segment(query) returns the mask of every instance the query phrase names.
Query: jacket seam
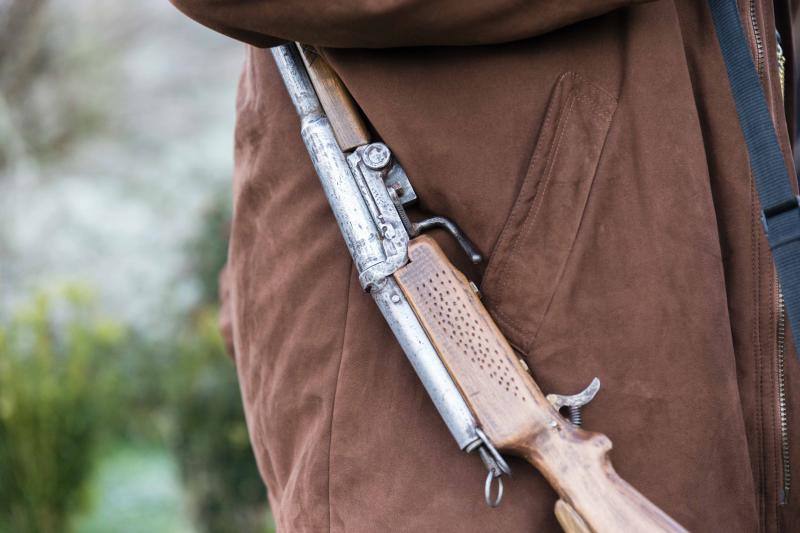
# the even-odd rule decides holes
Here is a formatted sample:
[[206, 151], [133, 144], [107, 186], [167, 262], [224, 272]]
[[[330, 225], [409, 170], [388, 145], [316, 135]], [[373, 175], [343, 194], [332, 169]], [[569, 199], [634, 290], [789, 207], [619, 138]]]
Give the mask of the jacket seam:
[[[531, 178], [531, 173], [541, 156], [544, 160], [544, 175], [540, 179], [535, 193], [520, 224], [521, 228], [517, 234], [511, 237], [510, 248], [505, 257], [501, 259], [495, 274], [499, 277], [496, 301], [501, 302], [508, 287], [508, 259], [516, 254], [518, 247], [529, 235], [536, 223], [540, 209], [547, 200], [547, 192], [566, 130], [573, 117], [576, 102], [580, 102], [592, 107], [589, 112], [611, 123], [616, 110], [617, 99], [604, 89], [589, 82], [573, 71], [562, 75], [558, 83], [568, 76], [585, 84], [587, 87], [574, 87], [570, 88], [565, 102], [549, 110], [542, 127], [539, 137], [551, 121], [556, 130], [557, 137], [550, 142], [545, 154], [539, 154], [539, 146], [535, 148], [523, 185], [523, 189]], [[520, 338], [520, 342], [527, 352], [537, 336], [552, 300], [552, 294], [538, 324], [533, 324], [527, 327], [511, 316], [499, 306], [495, 307], [494, 312], [498, 319], [502, 319], [505, 327]], [[604, 111], [593, 96], [598, 93], [614, 101], [614, 108], [610, 111]], [[599, 162], [606, 147], [608, 134], [608, 129], [602, 143], [597, 165], [590, 178], [593, 184], [599, 166]], [[500, 246], [517, 206], [515, 203], [503, 229], [494, 253]], [[582, 208], [578, 227], [580, 227], [585, 211], [585, 203]], [[568, 258], [576, 242], [573, 237]]]
[[340, 381], [343, 357], [346, 344], [349, 320], [350, 300], [350, 292], [353, 274], [353, 265], [351, 262], [348, 271], [345, 299], [344, 320], [344, 324], [339, 352], [339, 360], [331, 404], [329, 428], [328, 457], [328, 473], [327, 477], [328, 489], [328, 529], [329, 533], [332, 531], [332, 487], [331, 483], [332, 473], [331, 461], [335, 410], [336, 401]]
[[[595, 184], [597, 180], [609, 140], [613, 119], [616, 113], [616, 105], [613, 112], [601, 116], [608, 119], [609, 123], [599, 154], [596, 165], [590, 179], [586, 196], [580, 211], [580, 215], [574, 237], [567, 253], [562, 273], [555, 282], [555, 284], [560, 284], [567, 265], [571, 259], [574, 250], [582, 230], [592, 196], [592, 191], [596, 186]], [[556, 294], [556, 289], [552, 293], [542, 314], [541, 319], [533, 334], [526, 343], [526, 350], [530, 351], [547, 319], [548, 315]]]
[[[542, 181], [541, 190], [528, 208], [526, 215], [522, 223], [521, 231], [517, 235], [507, 256], [512, 258], [516, 253], [521, 241], [526, 239], [532, 227], [538, 219], [538, 215], [547, 195], [552, 176], [552, 171], [558, 156], [565, 132], [574, 108], [575, 97], [570, 100], [563, 122], [557, 126], [560, 130], [552, 150], [548, 155], [546, 173]], [[519, 335], [527, 337], [531, 334], [530, 330], [524, 330], [522, 326], [517, 319], [513, 319], [498, 307], [497, 312]], [[508, 289], [508, 277], [506, 273], [508, 266], [507, 260], [501, 273], [500, 287], [498, 289], [498, 299], [501, 299]]]
[[[484, 276], [484, 280], [493, 276], [502, 280], [507, 268], [506, 259], [499, 257], [493, 260], [497, 253], [505, 246], [507, 241], [511, 240], [511, 246], [515, 246], [516, 237], [509, 234], [515, 212], [523, 207], [522, 198], [530, 184], [532, 180], [531, 175], [532, 170], [542, 156], [540, 151], [547, 149], [540, 143], [544, 134], [554, 121], [554, 117], [561, 110], [560, 106], [551, 106], [549, 101], [546, 113], [538, 132], [532, 142], [532, 152], [525, 169], [522, 181], [514, 202], [504, 223], [497, 240], [492, 250], [486, 272]], [[564, 78], [568, 74], [564, 74], [556, 81], [556, 91]], [[503, 288], [499, 288], [497, 292], [501, 292]]]
[[[772, 495], [776, 503], [773, 507], [774, 509], [775, 521], [777, 530], [780, 531], [780, 522], [778, 509], [780, 473], [779, 469], [780, 447], [778, 432], [778, 426], [777, 413], [773, 403], [768, 401], [771, 426], [770, 424], [771, 448], [773, 457], [772, 464], [772, 472], [774, 481], [771, 485]], [[776, 343], [777, 327], [777, 321], [775, 304], [777, 297], [775, 284], [770, 283], [769, 294], [770, 309], [769, 314], [769, 325], [770, 339]], [[775, 344], [773, 349], [769, 351], [770, 356], [768, 362], [769, 390], [772, 396], [777, 389], [776, 378], [776, 370], [777, 344]], [[771, 271], [774, 269], [768, 266], [767, 268]]]
[[765, 485], [764, 443], [763, 426], [763, 403], [762, 399], [763, 387], [762, 354], [760, 342], [760, 304], [759, 300], [760, 292], [760, 272], [759, 265], [760, 243], [758, 237], [758, 231], [753, 214], [757, 208], [755, 197], [754, 183], [752, 173], [750, 173], [751, 221], [751, 247], [752, 257], [751, 268], [753, 283], [753, 289], [752, 293], [754, 314], [753, 322], [754, 374], [756, 391], [756, 441], [758, 448], [756, 456], [758, 469], [757, 490], [759, 513], [759, 530], [764, 531], [766, 518]]

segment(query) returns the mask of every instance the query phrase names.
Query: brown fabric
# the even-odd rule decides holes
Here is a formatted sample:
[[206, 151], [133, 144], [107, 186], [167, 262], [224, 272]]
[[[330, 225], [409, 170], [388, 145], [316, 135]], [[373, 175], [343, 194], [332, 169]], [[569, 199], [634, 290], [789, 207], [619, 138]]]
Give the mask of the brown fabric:
[[377, 48], [430, 45], [466, 45], [503, 43], [527, 38], [643, 0], [572, 0], [568, 3], [552, 0], [494, 0], [490, 2], [451, 0], [426, 1], [422, 0], [339, 0], [334, 2], [323, 0], [172, 0], [176, 6], [200, 22], [219, 31], [258, 46], [274, 45], [283, 39], [321, 46], [349, 48]]
[[[620, 474], [689, 529], [696, 531], [792, 531], [800, 524], [800, 485], [779, 507], [780, 447], [777, 405], [776, 297], [773, 268], [759, 222], [758, 203], [709, 12], [703, 0], [666, 0], [637, 4], [609, 1], [560, 2], [375, 0], [364, 2], [233, 0], [176, 0], [180, 8], [204, 23], [260, 46], [283, 38], [344, 47], [404, 46], [396, 49], [326, 49], [326, 53], [380, 136], [391, 146], [416, 186], [421, 210], [453, 217], [489, 257], [486, 269], [467, 270], [479, 281], [498, 323], [522, 351], [544, 391], [574, 392], [598, 375], [604, 388], [584, 413], [585, 427], [606, 433], [614, 443], [613, 460]], [[235, 206], [228, 272], [230, 313], [237, 364], [252, 441], [281, 532], [556, 531], [551, 490], [536, 472], [516, 459], [502, 507], [490, 511], [482, 502], [483, 465], [459, 452], [368, 296], [364, 295], [301, 142], [296, 117], [267, 50], [250, 48], [240, 87], [236, 136]], [[758, 61], [788, 162], [792, 162], [776, 71], [773, 5], [765, 0], [741, 1], [743, 18]], [[787, 356], [793, 478], [800, 481], [800, 369], [791, 350]], [[464, 261], [449, 241], [440, 238], [454, 261]], [[468, 47], [411, 45], [480, 44]]]

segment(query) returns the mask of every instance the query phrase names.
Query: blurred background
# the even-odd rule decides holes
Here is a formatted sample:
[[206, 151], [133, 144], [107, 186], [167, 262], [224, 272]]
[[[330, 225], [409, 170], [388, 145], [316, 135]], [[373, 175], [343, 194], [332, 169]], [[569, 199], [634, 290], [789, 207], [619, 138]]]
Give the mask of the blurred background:
[[225, 261], [236, 81], [243, 57], [242, 46], [186, 19], [165, 0], [110, 2], [99, 0], [0, 0], [0, 532], [265, 532], [273, 530], [264, 492], [249, 446], [234, 369], [217, 330], [217, 272]]

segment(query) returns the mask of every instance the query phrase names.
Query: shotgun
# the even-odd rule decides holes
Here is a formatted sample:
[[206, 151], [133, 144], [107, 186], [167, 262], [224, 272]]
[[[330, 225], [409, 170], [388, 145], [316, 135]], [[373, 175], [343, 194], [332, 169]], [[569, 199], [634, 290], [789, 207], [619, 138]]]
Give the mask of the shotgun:
[[[421, 232], [437, 226], [450, 232], [474, 262], [482, 260], [480, 254], [454, 223], [440, 216], [412, 223], [404, 209], [417, 199], [411, 182], [386, 145], [373, 141], [356, 105], [335, 72], [314, 49], [295, 43], [273, 48], [272, 55], [301, 121], [301, 134], [357, 270], [362, 287], [373, 298], [459, 447], [466, 452], [477, 452], [488, 470], [484, 491], [487, 503], [495, 507], [503, 496], [502, 476], [511, 472], [500, 452], [520, 456], [540, 471], [560, 497], [554, 511], [564, 531], [587, 533], [642, 531], [683, 532], [682, 527], [618, 476], [609, 460], [610, 440], [604, 435], [581, 430], [578, 407], [590, 399], [600, 386], [596, 378], [587, 390], [576, 396], [544, 395], [532, 377], [525, 362], [514, 351], [480, 301], [478, 288], [453, 266], [435, 241]], [[570, 407], [570, 421], [560, 414], [559, 408]]]

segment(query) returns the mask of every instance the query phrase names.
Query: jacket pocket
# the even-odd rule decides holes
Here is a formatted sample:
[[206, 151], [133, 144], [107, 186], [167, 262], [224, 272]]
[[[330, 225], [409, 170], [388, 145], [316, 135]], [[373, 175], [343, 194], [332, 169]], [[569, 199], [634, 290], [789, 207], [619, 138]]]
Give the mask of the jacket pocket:
[[599, 161], [617, 103], [615, 98], [602, 89], [572, 72], [567, 72], [560, 77], [555, 85], [529, 166], [518, 196], [498, 240], [484, 276], [482, 290], [491, 311], [511, 342], [519, 349], [528, 352], [545, 317], [577, 236]]

